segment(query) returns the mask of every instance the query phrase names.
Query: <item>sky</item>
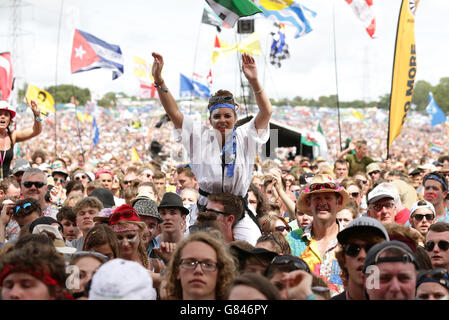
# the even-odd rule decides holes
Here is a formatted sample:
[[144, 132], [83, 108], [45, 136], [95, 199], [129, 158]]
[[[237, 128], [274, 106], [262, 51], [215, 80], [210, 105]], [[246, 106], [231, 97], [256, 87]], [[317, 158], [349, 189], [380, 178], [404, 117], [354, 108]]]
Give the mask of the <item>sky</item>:
[[[203, 8], [208, 4], [202, 0], [89, 0], [23, 0], [17, 15], [13, 15], [12, 0], [0, 0], [0, 52], [13, 50], [13, 27], [18, 35], [16, 39], [17, 57], [13, 62], [19, 85], [25, 82], [34, 84], [42, 89], [55, 84], [71, 84], [90, 89], [94, 98], [100, 98], [107, 92], [124, 92], [129, 95], [138, 95], [139, 83], [134, 75], [132, 57], [136, 56], [152, 62], [151, 52], [157, 52], [163, 55], [165, 62], [163, 76], [167, 85], [175, 97], [179, 98], [179, 73], [191, 76], [193, 72], [206, 76], [211, 68], [213, 76], [212, 93], [223, 88], [240, 95], [240, 74], [237, 54], [221, 58], [211, 66], [211, 57], [216, 31], [215, 27], [201, 23]], [[299, 96], [311, 99], [338, 93], [340, 101], [360, 100], [371, 101], [390, 92], [396, 32], [401, 0], [374, 0], [373, 8], [377, 22], [375, 39], [370, 38], [348, 4], [343, 0], [304, 0], [299, 2], [315, 11], [317, 16], [310, 20], [313, 31], [299, 38], [293, 38], [295, 29], [287, 24], [286, 35], [291, 56], [278, 69], [269, 64], [270, 32], [275, 30], [273, 21], [265, 18], [259, 14], [255, 16], [255, 30], [260, 36], [262, 55], [255, 57], [258, 69], [259, 79], [270, 98], [277, 99]], [[449, 47], [449, 0], [425, 0], [419, 2], [416, 13], [415, 34], [417, 53], [417, 72], [415, 81], [424, 80], [436, 85], [441, 77], [449, 77], [448, 51]], [[70, 57], [75, 27], [87, 32], [109, 43], [120, 45], [124, 59], [124, 75], [112, 81], [112, 70], [95, 70], [74, 74], [70, 73]], [[223, 29], [218, 38], [233, 44], [248, 35], [238, 35], [235, 29]]]

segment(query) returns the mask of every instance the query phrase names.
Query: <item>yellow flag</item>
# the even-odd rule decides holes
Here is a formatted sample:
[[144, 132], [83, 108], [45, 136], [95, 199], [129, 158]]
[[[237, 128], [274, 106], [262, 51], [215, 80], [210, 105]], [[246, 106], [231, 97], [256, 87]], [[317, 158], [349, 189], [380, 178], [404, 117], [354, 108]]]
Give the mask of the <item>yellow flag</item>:
[[93, 120], [92, 116], [88, 114], [79, 112], [77, 112], [77, 116], [79, 120], [83, 123], [86, 121], [92, 122]]
[[233, 44], [229, 44], [221, 40], [216, 36], [215, 41], [214, 48], [212, 54], [212, 63], [216, 62], [219, 56], [224, 56], [232, 54], [237, 48], [237, 45]]
[[47, 116], [49, 112], [55, 112], [54, 104], [54, 100], [50, 93], [44, 90], [42, 90], [37, 87], [33, 85], [29, 84], [28, 89], [26, 95], [26, 99], [27, 97], [28, 101], [35, 100], [37, 103], [42, 115]]
[[361, 120], [365, 117], [364, 116], [360, 111], [357, 110], [353, 112], [352, 115], [354, 117], [360, 120]]
[[387, 144], [387, 155], [392, 143], [400, 133], [407, 114], [410, 108], [414, 87], [414, 83], [417, 70], [415, 42], [414, 30], [415, 20], [415, 13], [418, 5], [418, 1], [402, 0], [401, 9], [398, 24], [396, 39], [396, 44], [393, 71], [392, 85], [390, 103], [389, 130]]
[[134, 67], [134, 73], [137, 78], [141, 80], [147, 80], [148, 78], [152, 81], [154, 81], [153, 77], [151, 73], [152, 64], [147, 64], [147, 62], [143, 59], [135, 56], [133, 57]]
[[250, 55], [254, 56], [255, 55], [260, 56], [261, 54], [261, 48], [259, 40], [260, 36], [260, 35], [255, 32], [254, 32], [240, 42], [238, 44], [238, 51]]
[[134, 162], [140, 162], [140, 159], [136, 150], [134, 146], [133, 145], [131, 152], [131, 161]]

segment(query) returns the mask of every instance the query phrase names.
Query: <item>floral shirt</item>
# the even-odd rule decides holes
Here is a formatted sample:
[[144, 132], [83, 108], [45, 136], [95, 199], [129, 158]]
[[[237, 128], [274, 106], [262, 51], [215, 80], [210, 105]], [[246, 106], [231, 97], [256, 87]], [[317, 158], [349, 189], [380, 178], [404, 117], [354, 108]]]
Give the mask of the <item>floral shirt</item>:
[[[292, 255], [297, 256], [305, 261], [314, 275], [324, 278], [329, 284], [329, 288], [332, 296], [336, 295], [344, 291], [343, 283], [340, 277], [340, 268], [335, 253], [338, 246], [338, 240], [336, 238], [330, 243], [323, 256], [321, 256], [315, 239], [314, 239], [312, 231], [312, 222], [308, 226], [291, 231], [286, 238], [289, 243], [292, 250]], [[338, 226], [340, 230], [340, 226], [337, 221]]]

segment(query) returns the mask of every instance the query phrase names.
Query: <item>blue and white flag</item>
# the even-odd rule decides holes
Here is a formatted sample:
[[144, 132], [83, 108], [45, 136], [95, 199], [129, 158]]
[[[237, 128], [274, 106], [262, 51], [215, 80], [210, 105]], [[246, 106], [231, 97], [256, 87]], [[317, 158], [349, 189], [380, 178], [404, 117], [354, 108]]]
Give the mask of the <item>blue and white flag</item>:
[[75, 31], [72, 48], [71, 61], [71, 72], [73, 73], [87, 71], [94, 69], [102, 68], [113, 69], [113, 80], [117, 78], [123, 74], [124, 70], [122, 53], [120, 48], [118, 45], [110, 44], [86, 32], [76, 29]]
[[444, 113], [439, 107], [435, 101], [432, 92], [429, 92], [429, 103], [426, 108], [426, 112], [432, 117], [431, 122], [431, 126], [433, 127], [439, 124], [447, 122], [446, 121], [446, 117]]
[[184, 75], [180, 73], [180, 96], [181, 98], [186, 97], [190, 97], [192, 96], [202, 98], [207, 98], [211, 97], [210, 90], [207, 86], [202, 84], [197, 81], [190, 79]]
[[94, 117], [93, 122], [93, 130], [94, 134], [93, 141], [95, 147], [98, 144], [99, 140], [99, 129], [96, 123], [96, 119]]
[[317, 14], [314, 10], [309, 9], [302, 5], [291, 0], [282, 1], [281, 3], [275, 0], [267, 0], [261, 1], [259, 0], [260, 3], [259, 8], [263, 11], [263, 15], [270, 19], [288, 24], [294, 26], [297, 30], [295, 34], [295, 38], [298, 38], [312, 31], [312, 27], [311, 27], [308, 19], [315, 17]]

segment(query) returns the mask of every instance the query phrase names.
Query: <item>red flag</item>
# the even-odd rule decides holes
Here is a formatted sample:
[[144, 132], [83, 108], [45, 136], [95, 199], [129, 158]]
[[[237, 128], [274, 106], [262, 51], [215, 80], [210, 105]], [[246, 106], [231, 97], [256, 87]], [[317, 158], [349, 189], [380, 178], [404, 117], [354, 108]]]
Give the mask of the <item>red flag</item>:
[[80, 33], [77, 29], [75, 31], [72, 48], [71, 59], [71, 72], [73, 73], [87, 67], [91, 65], [95, 62], [100, 60], [100, 58], [85, 38]]
[[375, 29], [376, 27], [376, 23], [374, 15], [372, 8], [373, 0], [345, 0], [351, 7], [356, 16], [361, 20], [365, 27], [367, 32], [371, 38], [374, 38]]
[[1, 100], [6, 101], [8, 98], [12, 89], [13, 79], [13, 73], [10, 52], [3, 52], [5, 53], [0, 53], [0, 84]]
[[207, 79], [209, 87], [212, 85], [212, 77], [211, 68], [208, 75], [207, 74]]

